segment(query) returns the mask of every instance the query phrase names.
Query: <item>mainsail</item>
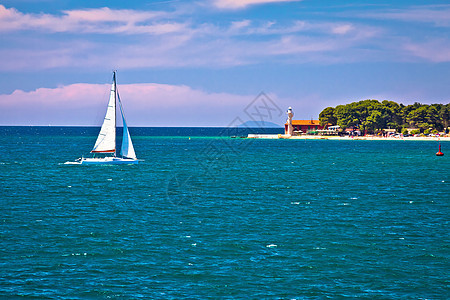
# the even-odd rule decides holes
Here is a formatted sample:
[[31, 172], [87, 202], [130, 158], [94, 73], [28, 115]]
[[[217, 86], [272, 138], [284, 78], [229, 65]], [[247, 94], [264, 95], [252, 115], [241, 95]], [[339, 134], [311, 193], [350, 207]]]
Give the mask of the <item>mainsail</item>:
[[105, 117], [98, 137], [94, 146], [92, 153], [116, 153], [116, 84], [115, 71], [113, 77], [113, 84], [112, 82], [110, 97]]

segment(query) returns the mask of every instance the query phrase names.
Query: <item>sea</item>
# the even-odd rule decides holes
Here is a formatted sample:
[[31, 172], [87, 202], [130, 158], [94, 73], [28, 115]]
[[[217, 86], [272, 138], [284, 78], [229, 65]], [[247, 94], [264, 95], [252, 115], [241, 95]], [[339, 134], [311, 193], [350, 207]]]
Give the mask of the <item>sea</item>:
[[[226, 128], [129, 128], [137, 155], [142, 161], [137, 165], [86, 166], [63, 164], [89, 154], [100, 129], [95, 127], [0, 127], [0, 299], [390, 299], [448, 299], [450, 294], [450, 142], [441, 142], [443, 157], [437, 157], [438, 141], [287, 140], [241, 139], [254, 130]], [[278, 129], [259, 129], [260, 133], [283, 133]]]

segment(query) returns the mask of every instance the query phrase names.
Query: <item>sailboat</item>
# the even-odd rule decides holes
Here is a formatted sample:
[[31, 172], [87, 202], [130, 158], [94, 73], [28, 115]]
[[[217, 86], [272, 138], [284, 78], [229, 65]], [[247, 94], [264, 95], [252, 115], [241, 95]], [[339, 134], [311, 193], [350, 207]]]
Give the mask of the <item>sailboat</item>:
[[[112, 81], [110, 96], [105, 117], [98, 136], [91, 153], [93, 153], [93, 157], [89, 158], [82, 157], [73, 162], [68, 162], [65, 164], [81, 164], [85, 165], [112, 164], [138, 164], [139, 160], [137, 159], [124, 114], [123, 106], [118, 93], [116, 81], [116, 71], [113, 71], [113, 83]], [[117, 104], [118, 102], [123, 124], [123, 136], [120, 156], [117, 156], [116, 141], [116, 110]], [[95, 157], [96, 154], [106, 154], [106, 156], [100, 157]]]

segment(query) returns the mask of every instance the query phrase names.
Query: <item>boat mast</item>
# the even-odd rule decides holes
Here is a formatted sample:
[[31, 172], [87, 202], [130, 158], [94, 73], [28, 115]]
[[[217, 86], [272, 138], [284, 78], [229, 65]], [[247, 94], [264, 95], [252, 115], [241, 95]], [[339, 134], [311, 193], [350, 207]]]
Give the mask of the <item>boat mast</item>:
[[[115, 108], [118, 108], [117, 107], [117, 92], [116, 75], [116, 70], [113, 71], [113, 75], [114, 93], [114, 98], [115, 96], [114, 102], [115, 100], [114, 104]], [[116, 109], [115, 110], [115, 114], [114, 114], [116, 130], [117, 130], [117, 109]], [[115, 138], [115, 146], [114, 157], [116, 157], [117, 147], [117, 138]], [[117, 136], [117, 133], [116, 134]]]

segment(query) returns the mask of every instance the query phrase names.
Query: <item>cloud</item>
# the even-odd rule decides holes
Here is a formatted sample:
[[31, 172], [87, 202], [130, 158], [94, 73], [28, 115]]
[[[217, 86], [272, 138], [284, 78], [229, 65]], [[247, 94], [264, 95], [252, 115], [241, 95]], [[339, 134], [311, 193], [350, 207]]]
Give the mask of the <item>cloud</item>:
[[151, 34], [158, 35], [183, 31], [187, 24], [165, 20], [171, 15], [165, 12], [155, 11], [116, 10], [105, 7], [104, 8], [77, 10], [67, 10], [62, 12], [62, 15], [39, 14], [25, 14], [18, 11], [14, 8], [8, 8], [0, 4], [0, 32], [16, 31], [21, 30], [38, 30], [55, 33], [60, 32], [111, 34]]
[[431, 23], [439, 27], [450, 27], [450, 5], [425, 5], [423, 6], [415, 6], [404, 9], [396, 9], [382, 10], [374, 12], [366, 13], [361, 13], [356, 16], [364, 18], [386, 19], [402, 21], [407, 22], [412, 22]]
[[231, 22], [231, 25], [229, 29], [229, 32], [233, 33], [238, 32], [243, 29], [248, 27], [251, 25], [251, 21], [249, 20], [243, 20], [241, 21], [235, 21]]
[[288, 55], [305, 53], [314, 52], [320, 52], [329, 51], [336, 48], [335, 42], [331, 42], [330, 40], [322, 41], [309, 38], [305, 37], [289, 36], [283, 36], [277, 43], [273, 45], [268, 45], [269, 48], [272, 54], [277, 55]]
[[[210, 23], [187, 23], [178, 30], [159, 34], [146, 34], [135, 37], [127, 35], [117, 38], [109, 33], [102, 35], [91, 35], [83, 33], [73, 34], [67, 39], [58, 38], [59, 34], [42, 36], [38, 34], [22, 39], [14, 39], [14, 33], [8, 37], [14, 41], [4, 45], [0, 50], [0, 70], [9, 71], [31, 68], [35, 70], [67, 67], [102, 68], [109, 68], [113, 67], [121, 69], [151, 67], [229, 67], [253, 64], [294, 54], [302, 54], [302, 56], [291, 57], [291, 62], [309, 62], [319, 59], [321, 63], [333, 62], [344, 57], [343, 55], [326, 56], [317, 54], [330, 53], [364, 43], [375, 35], [376, 31], [366, 26], [359, 26], [346, 22], [311, 22], [296, 20], [282, 22], [272, 21], [255, 21], [245, 19], [228, 21], [216, 24]], [[70, 17], [78, 23], [82, 20], [103, 22], [110, 18], [108, 9], [101, 9], [97, 16], [78, 16], [78, 10]], [[133, 22], [145, 19], [147, 15], [137, 13]], [[103, 24], [92, 24], [89, 25], [100, 29]], [[129, 11], [125, 12], [130, 15], [135, 15]], [[133, 32], [137, 33], [138, 29], [134, 28]]]
[[[256, 96], [251, 96], [223, 93], [210, 93], [183, 85], [173, 85], [150, 83], [142, 84], [125, 84], [119, 86], [119, 90], [130, 126], [226, 126], [238, 116], [245, 121], [246, 117], [243, 110]], [[81, 83], [51, 88], [40, 88], [33, 91], [27, 91], [17, 90], [10, 94], [0, 95], [0, 115], [1, 125], [100, 125], [103, 119], [109, 95], [109, 84], [92, 84]], [[277, 120], [281, 123], [285, 120]]]
[[[415, 61], [418, 57], [432, 61], [448, 61], [445, 54], [447, 42], [435, 42], [435, 54], [428, 56], [425, 52], [426, 45], [419, 47], [418, 37], [404, 37], [393, 28], [370, 25], [359, 22], [341, 20], [335, 21], [287, 19], [256, 19], [249, 16], [237, 19], [199, 22], [191, 13], [197, 6], [190, 10], [160, 11], [117, 10], [106, 8], [67, 10], [57, 14], [28, 14], [0, 5], [0, 32], [3, 31], [3, 42], [0, 48], [0, 71], [15, 71], [29, 69], [37, 70], [72, 67], [95, 68], [112, 68], [127, 69], [153, 67], [191, 67], [222, 68], [263, 63], [267, 62], [297, 64], [308, 62], [327, 64], [363, 61]], [[231, 5], [250, 5], [266, 2], [256, 1], [234, 1], [229, 0], [220, 3]], [[16, 34], [17, 30], [26, 31]]]
[[424, 42], [418, 43], [411, 42], [404, 43], [404, 49], [409, 52], [413, 55], [420, 58], [437, 63], [446, 62], [450, 62], [450, 42], [445, 39], [435, 39]]
[[291, 2], [297, 2], [302, 0], [215, 0], [214, 3], [215, 6], [220, 9], [243, 9], [251, 5], [264, 4], [270, 3]]
[[354, 30], [354, 26], [351, 24], [345, 24], [343, 25], [338, 25], [333, 27], [332, 30], [333, 33], [341, 35], [346, 34], [353, 30]]

